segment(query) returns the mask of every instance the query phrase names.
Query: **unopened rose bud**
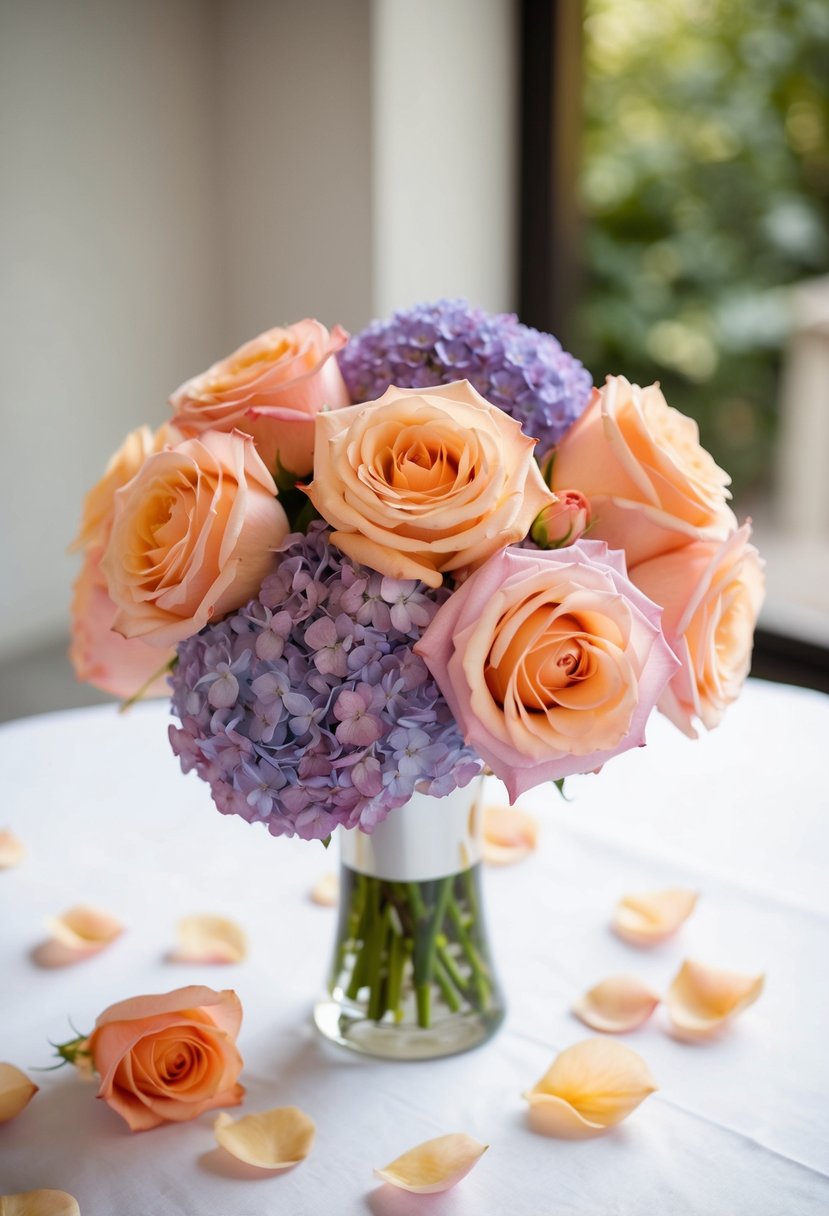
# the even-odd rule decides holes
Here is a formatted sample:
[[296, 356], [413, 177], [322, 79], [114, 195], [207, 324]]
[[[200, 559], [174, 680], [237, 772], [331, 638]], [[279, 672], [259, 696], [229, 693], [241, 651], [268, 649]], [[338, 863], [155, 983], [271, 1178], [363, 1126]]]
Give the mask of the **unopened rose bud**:
[[544, 508], [534, 521], [530, 534], [532, 540], [541, 547], [547, 549], [557, 549], [574, 543], [584, 534], [591, 522], [591, 511], [588, 499], [579, 490], [558, 490], [556, 502]]

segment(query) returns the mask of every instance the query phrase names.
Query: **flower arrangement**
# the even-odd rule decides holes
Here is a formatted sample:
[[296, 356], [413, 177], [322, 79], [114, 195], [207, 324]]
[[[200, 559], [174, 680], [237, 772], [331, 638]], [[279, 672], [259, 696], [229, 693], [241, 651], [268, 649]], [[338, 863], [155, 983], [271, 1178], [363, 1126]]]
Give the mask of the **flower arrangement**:
[[[512, 798], [540, 783], [598, 769], [623, 751], [643, 745], [649, 716], [657, 707], [689, 735], [717, 724], [746, 677], [762, 591], [762, 562], [728, 506], [728, 478], [700, 446], [695, 424], [669, 407], [657, 386], [642, 389], [617, 376], [595, 390], [585, 369], [554, 340], [507, 316], [492, 317], [458, 300], [399, 311], [353, 338], [309, 320], [264, 334], [174, 392], [172, 420], [154, 436], [145, 428], [130, 435], [87, 500], [78, 541], [85, 563], [74, 594], [72, 656], [79, 676], [123, 697], [156, 690], [165, 675], [172, 694], [171, 744], [181, 763], [209, 783], [217, 808], [280, 834], [327, 840], [336, 827], [370, 834], [416, 794], [448, 796], [488, 768], [505, 781]], [[371, 887], [356, 883], [346, 939], [377, 1016], [400, 1014], [388, 993], [395, 933], [413, 957], [420, 991], [434, 982], [470, 1002], [487, 968], [470, 927], [475, 892], [431, 884], [427, 906], [388, 885], [379, 904]], [[420, 1025], [428, 1024], [428, 1000], [418, 1000]], [[370, 987], [383, 976], [384, 998]]]

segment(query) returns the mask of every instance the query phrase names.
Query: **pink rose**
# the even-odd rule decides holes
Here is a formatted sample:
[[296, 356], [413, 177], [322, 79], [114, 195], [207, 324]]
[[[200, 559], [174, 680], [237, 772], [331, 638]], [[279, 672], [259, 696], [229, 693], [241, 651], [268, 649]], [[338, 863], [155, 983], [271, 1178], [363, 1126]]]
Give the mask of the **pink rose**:
[[694, 739], [697, 735], [692, 720], [699, 719], [708, 730], [718, 725], [728, 705], [738, 697], [750, 667], [754, 631], [764, 596], [763, 563], [754, 547], [748, 543], [751, 530], [748, 522], [723, 541], [698, 541], [634, 567], [630, 576], [640, 589], [663, 608], [663, 628], [669, 642], [682, 664], [661, 697], [658, 708], [682, 731]]
[[71, 610], [71, 639], [69, 655], [77, 678], [119, 698], [130, 698], [143, 689], [143, 696], [154, 697], [170, 695], [165, 674], [157, 674], [174, 656], [174, 650], [166, 652], [144, 642], [140, 638], [126, 639], [112, 629], [117, 608], [108, 594], [106, 580], [100, 570], [100, 551], [88, 553], [80, 574], [73, 587]]
[[609, 377], [602, 390], [595, 390], [591, 405], [561, 440], [552, 465], [551, 488], [575, 487], [589, 498], [593, 516], [591, 536], [626, 552], [628, 567], [696, 540], [723, 540], [736, 525], [736, 519], [727, 504], [729, 479], [700, 444], [696, 422], [669, 407], [657, 384], [643, 389], [620, 377]]
[[585, 533], [591, 522], [591, 512], [589, 500], [579, 491], [567, 489], [556, 491], [556, 501], [543, 509], [532, 524], [531, 539], [542, 548], [554, 549], [573, 544]]
[[480, 396], [466, 380], [426, 390], [389, 388], [381, 399], [318, 416], [313, 482], [307, 491], [318, 511], [333, 528], [332, 542], [352, 559], [394, 579], [418, 579], [439, 588], [445, 572], [457, 574], [478, 565], [496, 550], [525, 537], [537, 513], [555, 498], [544, 483], [533, 457], [535, 441], [525, 436], [517, 422]]
[[137, 997], [110, 1006], [97, 1019], [95, 1028], [84, 1047], [101, 1079], [98, 1095], [123, 1117], [132, 1131], [149, 1130], [165, 1122], [184, 1122], [212, 1109], [241, 1103], [245, 1090], [237, 1081], [243, 1063], [235, 1044], [243, 1014], [237, 994], [229, 990], [218, 992], [202, 986], [188, 986], [166, 994]]
[[643, 744], [646, 720], [678, 665], [659, 628], [660, 611], [625, 576], [624, 555], [599, 542], [583, 541], [559, 551], [534, 551], [510, 548], [491, 557], [439, 609], [414, 651], [422, 656], [443, 693], [466, 740], [506, 784], [512, 800], [539, 783], [597, 769], [622, 751]]
[[237, 429], [251, 435], [268, 469], [276, 473], [278, 456], [281, 467], [299, 476], [309, 473], [313, 467], [314, 417], [323, 408], [334, 410], [351, 403], [334, 354], [348, 341], [348, 333], [338, 325], [330, 332], [317, 320], [307, 319], [282, 328], [274, 328], [253, 339], [203, 373], [184, 383], [169, 399], [175, 413], [174, 422], [184, 435], [195, 436], [207, 429], [226, 431]]
[[276, 484], [255, 450], [251, 437], [239, 433], [205, 432], [200, 439], [191, 439], [149, 457], [134, 478], [115, 495], [115, 519], [101, 565], [117, 610], [113, 627], [127, 638], [141, 637], [159, 647], [172, 646], [201, 630], [209, 621], [242, 606], [259, 591], [262, 580], [275, 563], [273, 551], [288, 532], [288, 520], [276, 496]]

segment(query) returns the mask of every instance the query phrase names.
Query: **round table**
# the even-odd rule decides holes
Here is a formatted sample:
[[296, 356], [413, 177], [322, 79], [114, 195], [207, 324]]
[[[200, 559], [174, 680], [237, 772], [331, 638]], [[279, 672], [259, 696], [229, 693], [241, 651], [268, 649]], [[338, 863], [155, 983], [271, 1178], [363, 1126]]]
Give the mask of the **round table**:
[[[278, 1176], [243, 1167], [215, 1145], [212, 1115], [134, 1135], [73, 1069], [31, 1074], [41, 1088], [24, 1112], [0, 1130], [0, 1195], [46, 1186], [76, 1196], [84, 1216], [256, 1216], [270, 1213], [399, 1216], [428, 1210], [442, 1216], [622, 1214], [805, 1216], [829, 1211], [829, 1054], [826, 1049], [829, 810], [829, 698], [815, 692], [752, 681], [719, 729], [693, 743], [657, 715], [650, 724], [648, 746], [614, 760], [601, 774], [568, 779], [568, 802], [547, 786], [521, 800], [541, 821], [540, 846], [531, 859], [484, 875], [490, 933], [509, 1008], [506, 1025], [491, 1043], [465, 1055], [429, 1063], [399, 1064], [358, 1058], [322, 1042], [309, 1017], [327, 970], [336, 914], [308, 898], [314, 880], [337, 866], [336, 848], [270, 837], [265, 830], [216, 813], [203, 782], [181, 774], [166, 739], [167, 703], [146, 703], [122, 717], [109, 705], [23, 720], [0, 728], [3, 801], [1, 819], [27, 846], [23, 864], [0, 875], [2, 1058], [26, 1070], [52, 1063], [50, 1041], [68, 1040], [115, 1000], [196, 983], [237, 990], [245, 1010], [240, 1040], [247, 1097], [234, 1116], [282, 1105], [301, 1106], [317, 1123], [316, 1145], [306, 1162]], [[689, 1045], [671, 1037], [661, 1008], [642, 1029], [621, 1037], [646, 1059], [661, 1088], [623, 1124], [599, 1139], [577, 1142], [548, 1139], [529, 1129], [522, 1095], [566, 1046], [592, 1034], [568, 1012], [575, 997], [607, 975], [632, 971], [663, 992], [685, 957], [768, 976], [764, 996], [712, 1043]], [[424, 1200], [379, 1183], [371, 1173], [423, 1139], [462, 1130], [492, 1146], [470, 1176], [445, 1196]], [[608, 928], [615, 903], [625, 892], [688, 886], [700, 892], [698, 908], [677, 937], [645, 952], [624, 944]], [[60, 969], [38, 968], [31, 956], [46, 935], [45, 920], [78, 903], [94, 904], [118, 916], [128, 928], [116, 943], [91, 959]], [[223, 914], [242, 924], [250, 945], [241, 964], [191, 966], [167, 961], [179, 917], [200, 912]], [[506, 801], [503, 788], [493, 780], [486, 800]]]

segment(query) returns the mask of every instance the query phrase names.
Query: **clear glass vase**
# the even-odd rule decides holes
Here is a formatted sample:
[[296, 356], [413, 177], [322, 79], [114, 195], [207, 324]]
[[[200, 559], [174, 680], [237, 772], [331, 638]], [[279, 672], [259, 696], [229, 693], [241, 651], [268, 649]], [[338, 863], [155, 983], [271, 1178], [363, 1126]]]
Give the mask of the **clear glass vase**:
[[327, 996], [315, 1006], [315, 1023], [324, 1037], [353, 1050], [375, 1056], [399, 1059], [425, 1059], [454, 1054], [482, 1044], [498, 1029], [505, 1011], [487, 939], [480, 878], [482, 778], [442, 799], [416, 794], [405, 806], [394, 811], [370, 836], [356, 831], [341, 834], [341, 875], [339, 920]]

